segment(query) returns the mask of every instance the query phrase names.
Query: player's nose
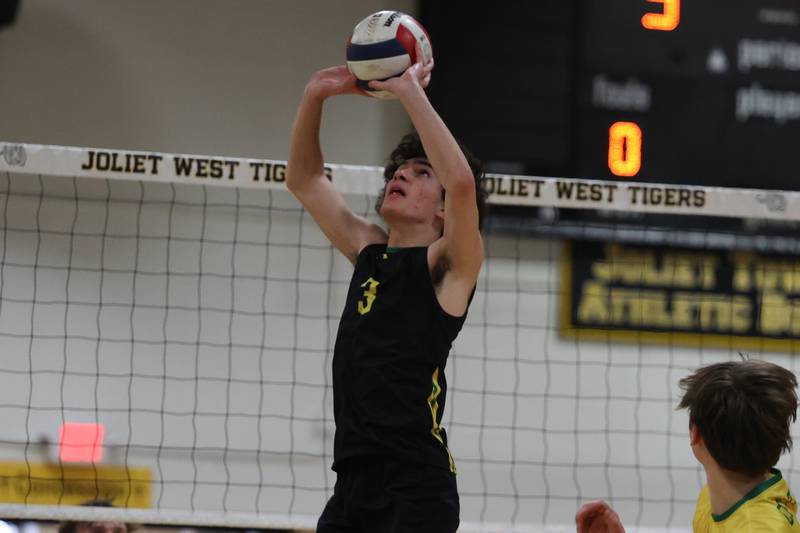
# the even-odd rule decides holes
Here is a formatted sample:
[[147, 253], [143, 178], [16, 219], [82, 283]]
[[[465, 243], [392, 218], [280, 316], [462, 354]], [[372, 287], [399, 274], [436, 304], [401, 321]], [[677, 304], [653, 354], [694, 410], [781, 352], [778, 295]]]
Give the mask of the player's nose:
[[403, 181], [407, 181], [407, 177], [405, 173], [406, 173], [407, 169], [401, 168], [400, 168], [393, 174], [393, 179], [398, 179]]

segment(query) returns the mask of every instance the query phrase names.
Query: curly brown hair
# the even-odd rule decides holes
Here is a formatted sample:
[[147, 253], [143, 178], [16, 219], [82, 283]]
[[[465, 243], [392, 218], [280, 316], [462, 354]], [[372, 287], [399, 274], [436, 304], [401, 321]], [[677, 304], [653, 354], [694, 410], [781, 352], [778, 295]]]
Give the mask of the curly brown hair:
[[[111, 524], [118, 524], [114, 521], [99, 521], [88, 520], [86, 521], [66, 521], [59, 524], [58, 529], [58, 533], [77, 533], [88, 530], [95, 531], [95, 530], [102, 531], [106, 529]], [[85, 507], [95, 507], [110, 508], [114, 507], [113, 502], [106, 500], [92, 500], [81, 503], [80, 506]], [[134, 533], [139, 529], [139, 524], [125, 523], [121, 523], [126, 533]]]
[[[393, 177], [398, 168], [406, 161], [416, 158], [427, 158], [423, 145], [417, 133], [413, 132], [405, 135], [391, 153], [387, 164], [384, 168], [384, 186], [380, 191], [376, 200], [375, 207], [376, 212], [380, 214], [385, 192], [385, 186]], [[488, 212], [487, 192], [485, 188], [484, 171], [483, 163], [461, 143], [457, 141], [460, 148], [472, 172], [475, 181], [476, 193], [476, 200], [479, 216], [479, 227], [482, 227], [483, 221]], [[445, 192], [443, 190], [443, 199]]]
[[741, 361], [722, 362], [704, 367], [679, 382], [684, 392], [679, 407], [689, 409], [690, 423], [697, 428], [709, 452], [716, 462], [725, 469], [752, 477], [762, 475], [777, 463], [782, 453], [792, 448], [790, 425], [795, 420], [798, 401], [796, 389], [798, 384], [795, 375], [787, 369], [766, 361], [745, 359]]

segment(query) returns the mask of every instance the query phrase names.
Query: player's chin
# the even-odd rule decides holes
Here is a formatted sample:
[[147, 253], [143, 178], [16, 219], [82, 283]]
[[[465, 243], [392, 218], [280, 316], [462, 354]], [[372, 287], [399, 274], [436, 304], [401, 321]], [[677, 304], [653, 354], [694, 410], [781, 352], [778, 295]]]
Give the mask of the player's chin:
[[384, 219], [402, 216], [402, 210], [393, 199], [385, 198], [381, 205], [380, 214]]
[[409, 211], [408, 206], [403, 203], [401, 198], [385, 199], [381, 207], [380, 213], [383, 219], [390, 223], [394, 221], [400, 222], [415, 218], [413, 212]]

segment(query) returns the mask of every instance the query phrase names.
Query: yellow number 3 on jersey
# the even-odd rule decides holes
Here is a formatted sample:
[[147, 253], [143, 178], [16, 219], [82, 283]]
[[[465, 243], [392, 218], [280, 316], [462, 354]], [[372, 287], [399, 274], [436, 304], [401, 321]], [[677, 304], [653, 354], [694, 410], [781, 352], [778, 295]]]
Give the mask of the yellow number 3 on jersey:
[[365, 288], [364, 295], [365, 301], [358, 301], [358, 312], [363, 315], [369, 312], [376, 297], [376, 293], [379, 282], [370, 277], [360, 287]]

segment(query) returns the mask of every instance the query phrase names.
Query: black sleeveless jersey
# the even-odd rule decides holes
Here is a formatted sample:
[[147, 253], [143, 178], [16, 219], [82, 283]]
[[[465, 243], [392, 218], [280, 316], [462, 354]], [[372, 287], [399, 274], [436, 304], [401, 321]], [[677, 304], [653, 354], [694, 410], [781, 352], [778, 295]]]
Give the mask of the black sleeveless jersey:
[[427, 247], [389, 248], [384, 244], [374, 244], [364, 248], [358, 256], [338, 330], [333, 357], [333, 391], [336, 428], [334, 444], [334, 471], [345, 461], [367, 455], [381, 455], [397, 460], [447, 468], [455, 473], [455, 465], [447, 447], [447, 436], [441, 424], [447, 389], [444, 371], [451, 345], [463, 325], [466, 315], [459, 317], [451, 316], [441, 308], [436, 297], [427, 262]]

